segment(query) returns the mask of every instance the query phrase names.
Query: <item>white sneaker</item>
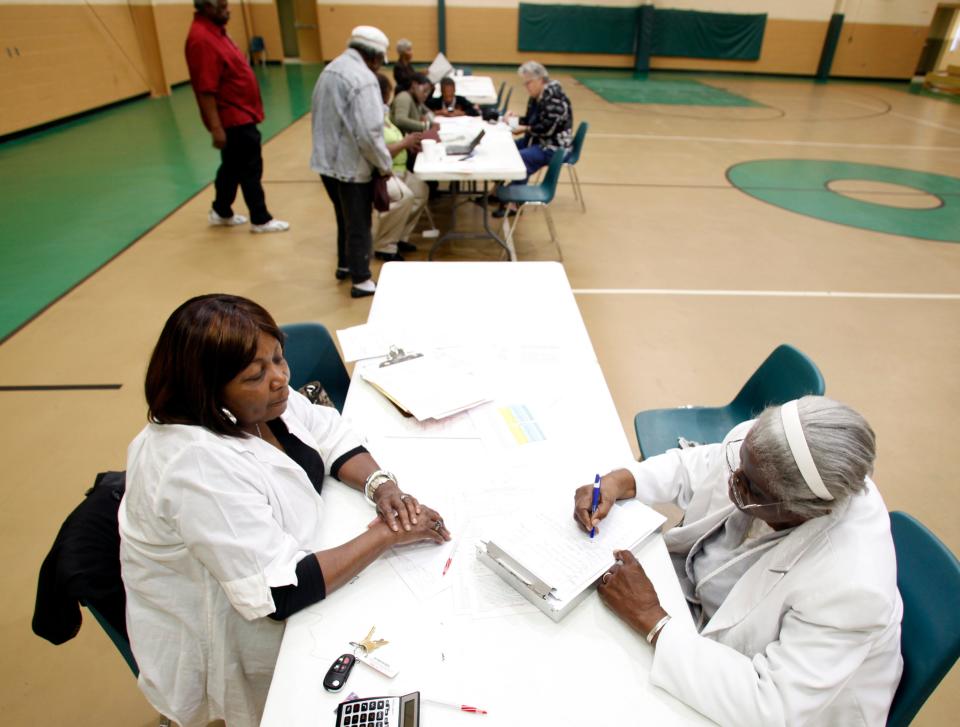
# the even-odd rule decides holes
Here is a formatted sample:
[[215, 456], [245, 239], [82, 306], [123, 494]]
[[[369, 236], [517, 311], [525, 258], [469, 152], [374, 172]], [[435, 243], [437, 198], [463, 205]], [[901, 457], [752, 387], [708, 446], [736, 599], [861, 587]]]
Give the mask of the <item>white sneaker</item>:
[[211, 226], [236, 226], [244, 224], [248, 221], [248, 218], [239, 214], [235, 214], [229, 218], [222, 217], [211, 208], [208, 215], [208, 221]]
[[288, 222], [276, 219], [271, 219], [271, 220], [261, 225], [251, 225], [250, 230], [251, 233], [262, 233], [283, 232], [289, 230], [290, 226]]

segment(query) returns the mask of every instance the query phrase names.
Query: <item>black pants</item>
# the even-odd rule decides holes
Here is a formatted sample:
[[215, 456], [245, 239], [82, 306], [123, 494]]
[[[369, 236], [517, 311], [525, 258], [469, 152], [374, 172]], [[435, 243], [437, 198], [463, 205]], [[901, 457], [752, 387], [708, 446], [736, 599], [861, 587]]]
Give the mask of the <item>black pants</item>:
[[225, 129], [227, 140], [226, 146], [221, 150], [221, 164], [217, 172], [215, 183], [216, 196], [212, 209], [222, 217], [233, 217], [232, 205], [236, 197], [238, 185], [241, 189], [250, 215], [251, 224], [261, 225], [273, 219], [266, 207], [264, 192], [261, 183], [263, 164], [261, 152], [261, 136], [255, 124], [249, 124]]
[[333, 204], [337, 223], [337, 264], [339, 268], [349, 268], [354, 285], [363, 282], [371, 278], [369, 263], [373, 245], [371, 228], [372, 220], [373, 182], [359, 183], [344, 182], [321, 174], [322, 182]]

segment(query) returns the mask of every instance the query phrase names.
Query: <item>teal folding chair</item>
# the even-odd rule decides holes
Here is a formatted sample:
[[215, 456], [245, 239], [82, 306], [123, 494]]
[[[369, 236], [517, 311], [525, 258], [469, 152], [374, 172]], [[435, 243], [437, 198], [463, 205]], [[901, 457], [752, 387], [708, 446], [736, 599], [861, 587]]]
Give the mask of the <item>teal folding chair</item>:
[[514, 233], [524, 211], [529, 207], [543, 208], [552, 243], [557, 247], [559, 261], [563, 258], [549, 206], [554, 198], [565, 155], [561, 153], [553, 153], [542, 182], [538, 184], [514, 185], [500, 186], [497, 191], [498, 198], [505, 204], [514, 203], [519, 207], [511, 225], [509, 216], [504, 218], [507, 229], [506, 244], [512, 260], [516, 260], [516, 253], [514, 241]]
[[568, 171], [575, 198], [580, 203], [581, 211], [585, 213], [586, 209], [585, 202], [582, 191], [576, 165], [580, 157], [585, 137], [589, 127], [588, 122], [581, 122], [575, 134], [571, 149], [567, 154], [564, 164]]
[[136, 678], [139, 674], [139, 669], [131, 650], [129, 642], [125, 636], [117, 631], [98, 610], [89, 604], [84, 604], [95, 619], [103, 629], [122, 656]]
[[496, 100], [493, 104], [488, 104], [478, 105], [481, 111], [499, 112], [504, 93], [506, 82], [502, 81], [500, 84], [497, 95]]
[[296, 389], [312, 381], [319, 381], [335, 404], [337, 409], [342, 412], [350, 382], [349, 376], [338, 351], [328, 330], [322, 324], [307, 322], [280, 326], [286, 337], [284, 348], [284, 354], [291, 371], [290, 386]]
[[507, 94], [499, 111], [500, 117], [506, 114], [509, 108], [510, 101], [512, 96], [513, 87], [512, 86], [507, 90]]
[[259, 54], [260, 65], [264, 66], [266, 62], [266, 51], [264, 38], [261, 36], [252, 36], [250, 39], [249, 52], [251, 65], [255, 64]]
[[719, 442], [735, 425], [753, 418], [768, 406], [781, 404], [805, 395], [823, 395], [825, 388], [824, 380], [816, 364], [802, 352], [788, 344], [782, 344], [773, 351], [750, 378], [731, 402], [723, 407], [694, 406], [643, 411], [636, 415], [634, 421], [635, 430], [642, 457], [646, 459], [678, 446], [680, 437], [701, 443]]
[[904, 605], [901, 633], [901, 650], [904, 662], [904, 671], [892, 704], [887, 723], [888, 727], [906, 727], [960, 656], [960, 561], [931, 531], [910, 515], [902, 512], [893, 512], [890, 516], [892, 533], [897, 557], [897, 583]]

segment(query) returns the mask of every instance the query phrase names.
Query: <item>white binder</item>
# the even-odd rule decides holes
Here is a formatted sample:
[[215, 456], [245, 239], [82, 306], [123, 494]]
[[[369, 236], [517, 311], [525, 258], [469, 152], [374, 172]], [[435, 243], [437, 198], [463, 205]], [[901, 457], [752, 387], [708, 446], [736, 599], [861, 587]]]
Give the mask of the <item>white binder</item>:
[[[504, 581], [554, 621], [559, 622], [582, 601], [587, 597], [604, 572], [614, 565], [613, 549], [628, 549], [636, 554], [661, 528], [667, 518], [636, 500], [616, 505], [607, 519], [601, 522], [602, 546], [590, 542], [588, 534], [580, 532], [571, 533], [564, 523], [557, 523], [552, 536], [545, 526], [552, 524], [544, 517], [537, 523], [528, 518], [518, 521], [518, 527], [528, 532], [525, 536], [513, 539], [509, 535], [480, 541], [477, 546], [477, 557]], [[581, 549], [583, 557], [548, 562], [551, 555], [572, 549]], [[598, 551], [601, 546], [608, 555], [587, 552], [591, 548]]]

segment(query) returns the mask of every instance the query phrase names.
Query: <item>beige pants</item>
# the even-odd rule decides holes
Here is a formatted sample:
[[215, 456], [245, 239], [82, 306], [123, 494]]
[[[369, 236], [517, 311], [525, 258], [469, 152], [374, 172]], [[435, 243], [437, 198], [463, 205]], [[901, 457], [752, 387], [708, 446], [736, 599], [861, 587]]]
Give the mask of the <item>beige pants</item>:
[[390, 209], [386, 212], [375, 213], [373, 223], [374, 249], [386, 252], [396, 252], [395, 244], [398, 240], [408, 241], [418, 222], [429, 196], [428, 186], [411, 171], [397, 172], [388, 179], [387, 186], [391, 202]]

